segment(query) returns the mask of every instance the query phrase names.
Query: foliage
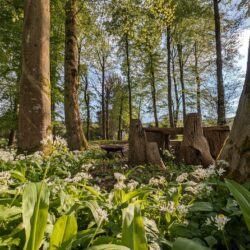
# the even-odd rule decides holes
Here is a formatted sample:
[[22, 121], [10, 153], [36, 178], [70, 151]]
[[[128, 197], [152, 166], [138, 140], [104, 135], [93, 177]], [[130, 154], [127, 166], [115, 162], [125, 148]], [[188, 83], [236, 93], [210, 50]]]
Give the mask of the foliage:
[[176, 165], [174, 158], [169, 153], [165, 158], [169, 171], [165, 172], [153, 166], [141, 166], [131, 169], [118, 158], [108, 159], [103, 152], [99, 150], [97, 144], [93, 144], [87, 152], [69, 152], [64, 141], [58, 137], [51, 145], [53, 150], [49, 156], [45, 156], [38, 152], [32, 155], [16, 155], [15, 151], [1, 151], [0, 168], [0, 197], [1, 201], [0, 212], [0, 246], [4, 249], [23, 249], [26, 244], [33, 244], [35, 250], [41, 243], [43, 249], [105, 249], [148, 249], [178, 249], [189, 244], [192, 249], [199, 248], [222, 249], [228, 247], [236, 249], [249, 247], [249, 232], [243, 221], [244, 219], [240, 207], [230, 194], [224, 182], [220, 180], [226, 166], [226, 162], [217, 162], [217, 165], [204, 169], [198, 166], [192, 166]]

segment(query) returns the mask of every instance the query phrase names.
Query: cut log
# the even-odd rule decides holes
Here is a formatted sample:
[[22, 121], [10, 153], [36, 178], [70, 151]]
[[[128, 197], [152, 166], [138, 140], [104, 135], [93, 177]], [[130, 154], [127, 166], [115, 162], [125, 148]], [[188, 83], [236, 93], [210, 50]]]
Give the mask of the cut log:
[[227, 125], [226, 128], [224, 130], [220, 129], [222, 130], [216, 129], [218, 130], [209, 129], [205, 129], [203, 128], [204, 135], [206, 138], [209, 144], [211, 154], [214, 159], [218, 159], [217, 158], [225, 142], [229, 135], [230, 131], [229, 127]]
[[133, 119], [130, 124], [129, 135], [129, 152], [128, 161], [130, 165], [138, 165], [147, 163], [146, 152], [146, 135], [141, 123], [139, 119]]
[[202, 166], [207, 167], [215, 162], [214, 161], [214, 160], [210, 153], [209, 145], [206, 139], [203, 134], [203, 132], [200, 115], [196, 113], [192, 113], [187, 115], [185, 120], [183, 134], [183, 140], [181, 144], [180, 151], [180, 157], [186, 164], [195, 165], [204, 165]]
[[165, 134], [160, 131], [156, 131], [154, 132], [146, 132], [147, 142], [156, 142], [161, 155], [162, 155], [165, 150], [165, 149], [169, 149], [169, 135], [167, 134]]
[[160, 155], [158, 146], [156, 142], [148, 142], [146, 146], [147, 152], [147, 163], [154, 165], [158, 165], [159, 166], [163, 169], [167, 169], [166, 168], [162, 160]]

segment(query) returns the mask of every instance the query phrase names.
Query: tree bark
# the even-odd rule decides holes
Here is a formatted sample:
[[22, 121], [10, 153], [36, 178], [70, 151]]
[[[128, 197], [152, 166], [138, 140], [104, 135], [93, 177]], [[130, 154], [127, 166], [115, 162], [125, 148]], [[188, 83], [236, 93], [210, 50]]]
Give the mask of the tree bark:
[[123, 97], [121, 97], [120, 107], [119, 116], [118, 131], [118, 136], [117, 138], [118, 140], [122, 140], [122, 122], [123, 108]]
[[105, 119], [106, 127], [106, 137], [108, 141], [109, 139], [109, 109], [110, 95], [110, 91], [108, 88], [106, 91], [106, 100], [105, 105], [106, 103], [105, 107], [106, 105], [105, 109], [106, 121]]
[[195, 69], [196, 85], [196, 96], [197, 112], [200, 116], [201, 114], [201, 83], [199, 71], [198, 64], [198, 59], [197, 46], [197, 42], [195, 42], [194, 47], [195, 64]]
[[87, 140], [90, 140], [90, 96], [88, 92], [89, 91], [88, 88], [89, 84], [88, 79], [88, 75], [86, 72], [85, 79], [84, 96], [84, 101], [85, 101], [87, 117], [86, 118], [86, 136]]
[[105, 140], [107, 139], [106, 128], [106, 121], [105, 104], [105, 59], [104, 54], [101, 59], [102, 76], [102, 139]]
[[250, 118], [249, 114], [250, 106], [250, 42], [249, 40], [248, 61], [247, 66], [247, 70], [244, 87], [240, 99], [239, 104], [231, 132], [228, 139], [225, 144], [220, 155], [219, 154], [219, 159], [223, 159], [229, 163], [229, 168], [228, 175], [238, 181], [244, 181], [250, 179], [250, 164], [249, 166], [250, 158]]
[[50, 77], [50, 61], [49, 57], [50, 33], [50, 0], [27, 0], [25, 6], [25, 14], [23, 35], [22, 58], [22, 72], [20, 88], [19, 124], [18, 129], [18, 152], [24, 152], [31, 153], [38, 150], [46, 151], [46, 147], [41, 144], [41, 141], [51, 135], [51, 100]]
[[78, 58], [77, 33], [76, 13], [77, 13], [77, 0], [67, 0], [65, 7], [66, 18], [65, 23], [65, 74], [64, 91], [65, 119], [67, 134], [67, 140], [70, 150], [82, 150], [87, 148], [87, 142], [83, 131], [79, 108], [79, 92], [78, 94], [79, 86], [79, 71]]
[[169, 25], [167, 28], [167, 54], [168, 58], [167, 63], [168, 87], [168, 105], [169, 119], [170, 127], [174, 127], [173, 109], [172, 94], [172, 89], [171, 72], [171, 31]]
[[125, 37], [125, 46], [126, 58], [127, 74], [128, 93], [129, 99], [129, 117], [131, 123], [132, 120], [132, 89], [131, 84], [130, 67], [130, 58], [129, 43], [128, 34], [126, 34]]
[[226, 124], [225, 105], [225, 95], [224, 91], [223, 74], [222, 52], [221, 39], [220, 15], [219, 10], [219, 4], [220, 0], [213, 0], [214, 6], [214, 12], [215, 28], [216, 48], [216, 55], [217, 75], [217, 94], [218, 98], [217, 103], [217, 112], [218, 116], [217, 123], [218, 125], [222, 125]]
[[179, 44], [177, 46], [179, 62], [180, 78], [181, 85], [182, 91], [182, 98], [183, 114], [183, 121], [185, 120], [186, 114], [186, 93], [184, 79], [184, 70], [182, 50], [182, 46], [183, 45]]
[[204, 165], [202, 166], [207, 167], [210, 165], [214, 163], [214, 159], [212, 157], [210, 153], [209, 145], [206, 139], [203, 134], [203, 132], [200, 115], [196, 113], [192, 113], [187, 115], [185, 120], [183, 134], [183, 140], [181, 144], [180, 151], [180, 156], [183, 161], [187, 164], [194, 165]]
[[176, 105], [174, 117], [174, 126], [176, 127], [178, 122], [179, 112], [180, 102], [179, 100], [178, 87], [176, 79], [175, 67], [175, 63], [173, 59], [172, 64], [172, 72], [174, 84], [175, 99]]
[[153, 110], [155, 122], [155, 127], [159, 127], [158, 117], [157, 112], [156, 95], [155, 80], [155, 75], [153, 61], [153, 55], [151, 54], [149, 55], [150, 65], [150, 70], [151, 78], [150, 76], [151, 87], [151, 91], [153, 107]]

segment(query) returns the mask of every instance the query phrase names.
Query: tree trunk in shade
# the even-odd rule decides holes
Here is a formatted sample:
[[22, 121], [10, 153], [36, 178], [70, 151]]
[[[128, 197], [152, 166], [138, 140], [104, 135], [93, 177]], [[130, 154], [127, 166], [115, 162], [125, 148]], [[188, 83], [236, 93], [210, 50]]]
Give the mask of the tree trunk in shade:
[[217, 75], [217, 94], [218, 98], [217, 103], [217, 110], [218, 118], [217, 123], [218, 125], [222, 125], [226, 124], [225, 109], [225, 95], [224, 91], [223, 74], [222, 52], [221, 39], [220, 15], [219, 10], [219, 4], [220, 0], [213, 0], [214, 6], [214, 11], [215, 27], [216, 47], [216, 55]]
[[79, 95], [78, 91], [79, 87], [78, 60], [77, 32], [76, 14], [77, 10], [77, 0], [67, 0], [65, 7], [66, 18], [65, 23], [65, 76], [64, 91], [65, 119], [67, 134], [67, 139], [68, 145], [71, 150], [82, 150], [87, 148], [87, 142], [83, 131], [79, 108]]
[[182, 92], [182, 99], [183, 115], [183, 122], [184, 122], [186, 115], [186, 93], [184, 79], [184, 69], [183, 60], [182, 49], [182, 45], [180, 44], [177, 45], [178, 52], [179, 64], [180, 76], [180, 80]]
[[223, 159], [229, 163], [229, 168], [228, 175], [233, 178], [239, 181], [244, 181], [250, 179], [250, 126], [250, 118], [249, 114], [250, 108], [250, 40], [249, 42], [249, 48], [248, 57], [247, 70], [244, 87], [241, 96], [231, 132], [219, 156], [219, 159]]
[[41, 144], [41, 141], [51, 135], [51, 100], [50, 77], [50, 61], [49, 57], [50, 33], [50, 0], [26, 0], [23, 36], [22, 55], [22, 71], [20, 87], [20, 99], [18, 133], [18, 152], [24, 152], [31, 153], [38, 150], [46, 151], [46, 147]]
[[151, 54], [149, 55], [150, 65], [150, 74], [151, 90], [152, 100], [153, 106], [153, 110], [155, 122], [155, 127], [159, 127], [158, 117], [157, 110], [156, 95], [155, 78], [155, 74], [153, 62], [153, 55]]
[[167, 65], [168, 83], [168, 105], [169, 119], [170, 127], [174, 127], [173, 109], [172, 94], [172, 89], [171, 72], [171, 31], [169, 26], [167, 29], [167, 57], [168, 55]]

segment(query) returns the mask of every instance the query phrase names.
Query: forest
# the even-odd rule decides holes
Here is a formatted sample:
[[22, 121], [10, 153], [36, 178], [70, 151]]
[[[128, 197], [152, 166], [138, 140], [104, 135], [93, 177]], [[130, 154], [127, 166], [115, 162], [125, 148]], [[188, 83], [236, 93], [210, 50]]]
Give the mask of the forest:
[[81, 250], [244, 250], [250, 249], [250, 0], [24, 0], [0, 0], [0, 215], [0, 250]]

